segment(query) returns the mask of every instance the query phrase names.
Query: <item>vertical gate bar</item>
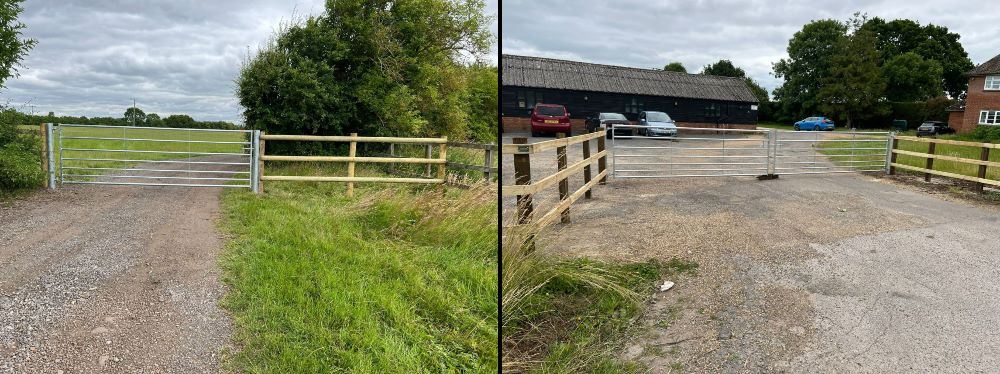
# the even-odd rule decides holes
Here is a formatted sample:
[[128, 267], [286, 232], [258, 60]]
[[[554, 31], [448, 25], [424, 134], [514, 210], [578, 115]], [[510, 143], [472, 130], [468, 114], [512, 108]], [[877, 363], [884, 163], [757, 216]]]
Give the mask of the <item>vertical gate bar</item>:
[[40, 140], [39, 155], [39, 160], [41, 169], [46, 177], [45, 180], [45, 187], [50, 189], [49, 176], [49, 167], [47, 127], [45, 123], [40, 123], [38, 135]]
[[260, 130], [254, 130], [251, 134], [252, 139], [250, 156], [251, 160], [251, 168], [250, 183], [252, 192], [259, 193], [258, 183], [259, 185], [259, 154]]
[[[514, 156], [514, 176], [516, 185], [531, 185], [530, 154], [515, 153]], [[533, 213], [532, 194], [517, 195], [517, 224], [523, 224], [530, 223]], [[527, 144], [527, 138], [521, 137], [517, 137], [512, 139], [513, 144]]]
[[[981, 152], [980, 161], [989, 161], [990, 148], [986, 147], [982, 147]], [[987, 165], [979, 165], [977, 177], [981, 179], [985, 179], [987, 172]], [[976, 182], [976, 190], [983, 193], [985, 185], [980, 182]]]
[[[56, 188], [55, 183], [54, 157], [53, 123], [45, 123], [46, 133], [46, 149], [48, 165], [47, 170], [48, 187], [53, 190]], [[61, 135], [60, 137], [60, 143], [61, 141]]]
[[438, 164], [438, 178], [442, 180], [441, 186], [444, 186], [445, 182], [446, 174], [447, 152], [447, 136], [442, 137], [443, 142], [439, 146], [439, 159], [443, 161]]
[[[598, 153], [606, 150], [606, 144], [605, 140], [606, 138], [606, 134], [602, 134], [597, 140], [597, 149]], [[598, 173], [603, 173], [606, 169], [606, 163], [607, 155], [598, 158]], [[599, 184], [606, 184], [607, 177], [605, 176], [601, 178]], [[612, 140], [614, 137], [614, 133], [612, 130]]]
[[[432, 149], [432, 145], [430, 144], [426, 144], [425, 147], [425, 158], [429, 159], [432, 158], [433, 151]], [[432, 164], [426, 164], [425, 167], [425, 174], [427, 178], [430, 178], [432, 174], [431, 165]]]
[[[933, 141], [929, 142], [928, 151], [928, 155], [934, 155], [935, 153], [936, 144]], [[929, 170], [933, 170], [933, 166], [934, 158], [930, 157], [927, 157], [926, 164], [925, 168]], [[924, 173], [925, 182], [930, 182], [931, 178], [931, 173]]]
[[[354, 178], [355, 174], [355, 163], [354, 158], [356, 155], [356, 150], [357, 142], [352, 139], [349, 146], [349, 154], [350, 160], [348, 164], [348, 178]], [[349, 197], [353, 197], [354, 191], [354, 182], [350, 180], [347, 184], [347, 190], [346, 195]], [[356, 133], [351, 133], [350, 136], [352, 138], [356, 138], [358, 134]]]
[[[721, 168], [729, 168], [728, 166], [730, 163], [727, 157], [726, 146], [726, 140], [727, 132], [720, 130], [722, 134], [722, 163]], [[717, 173], [721, 174], [719, 175], [723, 175], [727, 172], [722, 171]], [[671, 156], [671, 164], [673, 162]]]
[[[813, 163], [811, 164], [813, 167], [817, 166], [818, 160], [817, 161], [819, 149], [818, 151], [819, 139], [819, 131], [814, 131], [814, 141], [812, 145], [813, 150], [812, 155], [813, 153]], [[805, 170], [800, 170], [800, 172], [803, 172], [807, 170]]]
[[488, 146], [485, 152], [485, 165], [486, 169], [484, 173], [486, 178], [487, 182], [492, 182], [492, 176], [493, 154], [493, 149]]
[[[257, 176], [258, 180], [258, 187], [259, 193], [263, 194], [264, 192], [263, 180], [262, 178], [264, 170], [264, 162], [263, 158], [266, 154], [266, 146], [265, 139], [260, 138], [259, 143], [259, 156]], [[259, 136], [261, 136], [264, 134], [262, 130]]]
[[[557, 158], [557, 164], [559, 172], [567, 168], [567, 159], [566, 146], [560, 146], [556, 148]], [[569, 193], [568, 177], [565, 177], [559, 181], [559, 195], [560, 201], [568, 199]], [[561, 212], [561, 223], [570, 223], [569, 208], [566, 209]], [[560, 139], [565, 138], [565, 133], [557, 133], [556, 137]]]
[[[614, 131], [616, 124], [611, 124], [612, 132], [611, 136], [612, 141], [611, 150], [612, 155], [611, 160], [611, 176], [617, 179], [616, 169], [616, 159], [615, 161], [617, 151], [616, 146], [616, 131]], [[599, 140], [598, 144], [600, 148], [604, 140]], [[607, 180], [603, 179], [602, 180], [601, 184], [605, 184]], [[635, 131], [635, 129], [629, 129], [631, 135], [631, 131]], [[601, 168], [601, 172], [605, 169]]]
[[895, 134], [894, 132], [890, 132], [886, 138], [886, 147], [885, 162], [885, 166], [884, 171], [888, 174], [890, 174], [891, 168], [891, 161], [890, 156], [892, 155], [892, 151], [894, 142]]
[[850, 160], [853, 162], [849, 163], [852, 167], [852, 169], [856, 169], [857, 168], [852, 166], [857, 164], [856, 159], [856, 152], [854, 148], [856, 148], [856, 132], [852, 131], [852, 133], [851, 131], [852, 137], [850, 145], [851, 149], [851, 155]]
[[[58, 162], [59, 176], [58, 180], [60, 184], [63, 183], [64, 178], [63, 165], [63, 152], [62, 150], [64, 146], [63, 143], [63, 127], [59, 125], [58, 130], [59, 143], [58, 156]], [[52, 128], [53, 124], [48, 124], [49, 128], [50, 140], [51, 138]], [[52, 144], [51, 139], [49, 144]], [[54, 179], [54, 176], [49, 177]], [[50, 149], [50, 154], [52, 152]]]
[[[591, 162], [588, 160], [584, 167], [584, 184], [588, 184], [591, 180]], [[590, 148], [590, 140], [586, 140], [582, 142], [583, 150], [583, 156], [584, 160], [589, 159], [591, 155]], [[585, 198], [588, 199], [592, 198], [591, 188], [588, 188], [585, 193]]]

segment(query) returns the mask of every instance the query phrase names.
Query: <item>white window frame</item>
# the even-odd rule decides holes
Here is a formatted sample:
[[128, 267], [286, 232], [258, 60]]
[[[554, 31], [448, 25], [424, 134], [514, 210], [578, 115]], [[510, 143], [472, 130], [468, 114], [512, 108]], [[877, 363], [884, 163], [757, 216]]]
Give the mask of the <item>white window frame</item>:
[[1000, 110], [981, 110], [979, 115], [978, 125], [990, 125], [995, 126], [1000, 125]]
[[993, 91], [1000, 90], [1000, 75], [987, 75], [984, 80], [984, 91]]

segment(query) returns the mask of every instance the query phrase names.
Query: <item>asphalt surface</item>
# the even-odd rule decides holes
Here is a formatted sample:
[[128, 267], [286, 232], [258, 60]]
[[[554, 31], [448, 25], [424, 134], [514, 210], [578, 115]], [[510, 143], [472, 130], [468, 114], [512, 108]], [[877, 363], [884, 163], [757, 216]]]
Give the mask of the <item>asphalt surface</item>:
[[[613, 261], [667, 260], [677, 258], [698, 262], [698, 275], [669, 275], [678, 285], [669, 291], [655, 294], [640, 323], [645, 331], [623, 349], [622, 357], [642, 362], [653, 372], [689, 371], [696, 372], [990, 372], [1000, 370], [1000, 335], [995, 328], [1000, 319], [996, 301], [1000, 296], [1000, 209], [994, 204], [974, 202], [916, 184], [863, 174], [785, 175], [776, 180], [762, 181], [747, 177], [614, 180], [593, 190], [594, 198], [573, 204], [570, 224], [556, 224], [545, 233], [542, 248], [558, 255], [591, 257]], [[532, 156], [540, 172], [555, 160]], [[538, 196], [539, 205], [553, 203], [557, 196]], [[570, 180], [571, 192], [583, 183], [579, 177]], [[514, 204], [504, 198], [505, 215], [509, 216]], [[582, 151], [570, 149], [570, 161]]]

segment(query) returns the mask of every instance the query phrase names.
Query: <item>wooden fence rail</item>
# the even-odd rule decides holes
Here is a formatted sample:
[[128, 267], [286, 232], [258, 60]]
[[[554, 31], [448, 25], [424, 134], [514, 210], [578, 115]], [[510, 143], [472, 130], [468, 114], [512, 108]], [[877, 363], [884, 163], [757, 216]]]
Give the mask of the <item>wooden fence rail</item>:
[[[445, 170], [448, 141], [446, 137], [436, 138], [371, 137], [361, 136], [353, 133], [349, 136], [278, 135], [274, 134], [261, 134], [259, 149], [259, 191], [264, 192], [263, 181], [306, 181], [329, 182], [347, 182], [347, 196], [353, 196], [354, 182], [400, 183], [443, 184], [445, 180]], [[308, 141], [349, 142], [349, 156], [305, 156], [267, 155], [265, 145], [267, 140], [274, 141]], [[348, 163], [347, 176], [298, 176], [264, 175], [264, 161], [342, 162]], [[438, 165], [437, 178], [355, 177], [355, 163], [398, 163], [427, 164], [429, 172], [431, 165]], [[365, 157], [357, 156], [357, 143], [422, 144], [427, 144], [430, 151], [431, 146], [436, 144], [439, 148], [438, 157], [433, 159], [428, 151], [426, 158]]]
[[[591, 189], [597, 184], [605, 184], [607, 175], [606, 164], [605, 131], [564, 138], [560, 134], [558, 139], [528, 144], [526, 138], [513, 138], [513, 144], [504, 144], [501, 148], [502, 154], [511, 154], [514, 158], [514, 174], [515, 184], [502, 186], [502, 196], [517, 196], [517, 225], [533, 224], [540, 228], [555, 222], [556, 218], [565, 223], [570, 222], [569, 209], [572, 204], [581, 197], [588, 199], [592, 197]], [[531, 175], [531, 155], [551, 149], [556, 149], [558, 172], [533, 182]], [[558, 204], [535, 221], [532, 197], [535, 193], [558, 183], [560, 200]], [[567, 146], [582, 144], [583, 152], [583, 160], [567, 166]], [[569, 193], [568, 177], [582, 170], [584, 175], [584, 184], [574, 192]], [[591, 155], [590, 144], [593, 139], [597, 139], [597, 152]], [[598, 172], [596, 176], [591, 175], [592, 165], [598, 162]]]
[[[1000, 162], [989, 161], [990, 149], [1000, 149], [1000, 144], [971, 142], [906, 136], [897, 136], [893, 139], [889, 174], [895, 174], [896, 168], [920, 172], [924, 174], [925, 181], [930, 181], [932, 175], [936, 175], [963, 180], [976, 182], [977, 191], [983, 191], [984, 185], [1000, 186], [1000, 181], [987, 178], [987, 167], [1000, 167]], [[946, 155], [935, 154], [937, 144], [942, 144], [980, 148], [980, 160]], [[977, 177], [934, 169], [934, 160], [948, 161], [978, 166]], [[916, 142], [928, 143], [928, 149], [927, 153], [899, 149], [898, 143], [900, 140]], [[920, 167], [897, 163], [897, 155], [904, 155], [925, 158], [926, 162], [924, 167]]]

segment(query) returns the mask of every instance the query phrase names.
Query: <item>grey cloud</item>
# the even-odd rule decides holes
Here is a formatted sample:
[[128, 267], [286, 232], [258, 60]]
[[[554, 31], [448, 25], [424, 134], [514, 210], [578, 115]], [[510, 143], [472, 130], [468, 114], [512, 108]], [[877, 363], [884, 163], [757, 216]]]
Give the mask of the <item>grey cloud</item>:
[[681, 61], [690, 71], [697, 72], [705, 65], [721, 59], [729, 59], [770, 90], [780, 84], [780, 80], [771, 75], [771, 64], [787, 56], [785, 49], [791, 36], [810, 20], [831, 18], [845, 20], [858, 11], [887, 19], [910, 18], [924, 24], [931, 23], [946, 27], [961, 35], [961, 41], [974, 63], [980, 63], [1000, 53], [995, 37], [1000, 34], [1000, 24], [996, 23], [995, 6], [991, 0], [968, 1], [961, 4], [929, 0], [893, 1], [830, 0], [810, 1], [718, 0], [696, 1], [641, 1], [559, 0], [555, 1], [513, 0], [502, 3], [502, 49], [503, 53], [522, 54], [648, 68], [659, 68], [671, 61]]
[[[121, 116], [134, 97], [143, 111], [166, 115], [180, 113], [190, 114], [197, 119], [239, 121], [241, 110], [234, 96], [236, 75], [245, 56], [265, 43], [282, 22], [323, 12], [324, 0], [298, 0], [293, 2], [257, 0], [169, 1], [123, 1], [103, 0], [53, 1], [33, 0], [25, 2], [21, 20], [27, 24], [26, 35], [37, 40], [39, 44], [29, 53], [20, 77], [9, 80], [0, 98], [24, 109], [44, 113], [52, 110], [58, 114], [96, 116]], [[494, 16], [497, 12], [497, 0], [488, 0], [486, 11]], [[496, 34], [496, 21], [491, 27]]]

